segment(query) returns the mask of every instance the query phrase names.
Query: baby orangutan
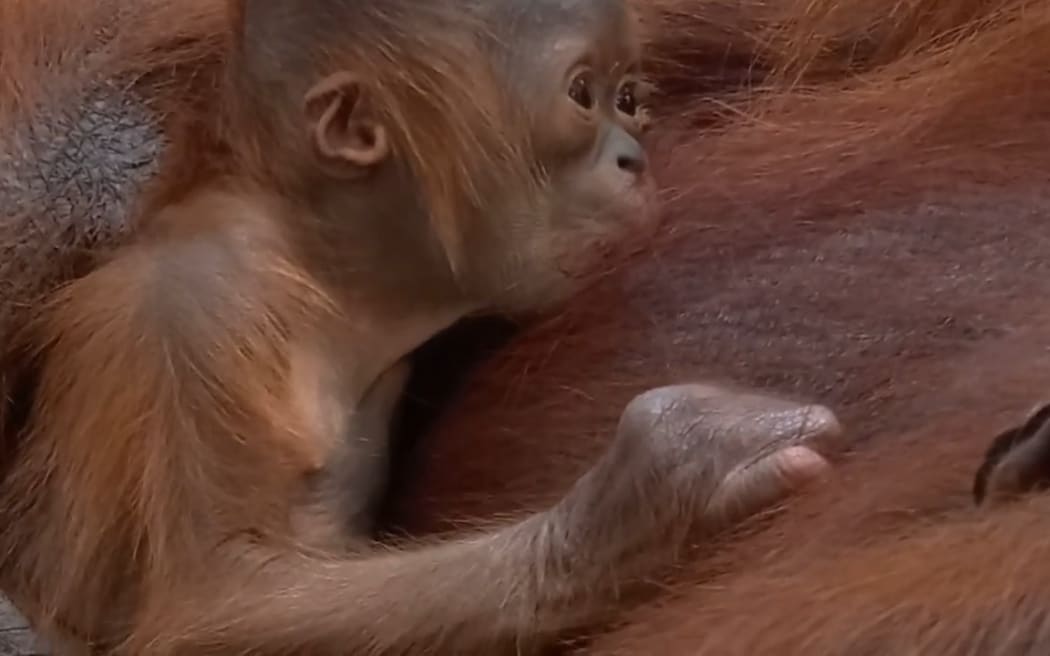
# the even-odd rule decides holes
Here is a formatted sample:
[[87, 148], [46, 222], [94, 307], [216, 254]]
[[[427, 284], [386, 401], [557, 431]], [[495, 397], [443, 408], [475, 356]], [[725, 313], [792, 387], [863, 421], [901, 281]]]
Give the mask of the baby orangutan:
[[3, 485], [2, 584], [39, 628], [93, 654], [340, 654], [521, 652], [542, 646], [560, 631], [605, 619], [625, 584], [668, 563], [687, 536], [709, 533], [776, 500], [827, 467], [814, 448], [840, 432], [828, 410], [704, 385], [673, 386], [644, 393], [627, 406], [608, 452], [555, 506], [502, 529], [400, 551], [370, 545], [371, 509], [383, 491], [389, 415], [404, 386], [407, 354], [457, 319], [479, 313], [529, 313], [554, 305], [579, 288], [594, 257], [650, 221], [647, 158], [638, 140], [644, 117], [636, 19], [622, 0], [555, 0], [433, 3], [414, 0], [247, 1], [234, 7], [236, 37], [223, 71], [225, 90], [210, 119], [222, 125], [230, 162], [143, 215], [132, 243], [54, 295], [28, 333], [32, 402]]

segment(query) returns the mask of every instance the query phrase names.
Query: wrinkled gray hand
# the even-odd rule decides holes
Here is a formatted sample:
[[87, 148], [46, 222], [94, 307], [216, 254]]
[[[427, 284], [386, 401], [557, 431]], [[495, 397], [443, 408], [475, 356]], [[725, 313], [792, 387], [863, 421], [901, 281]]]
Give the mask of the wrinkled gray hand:
[[647, 459], [654, 476], [661, 477], [677, 499], [696, 503], [697, 519], [706, 529], [715, 529], [759, 511], [826, 473], [830, 465], [821, 454], [837, 448], [844, 434], [833, 412], [820, 405], [804, 405], [760, 394], [740, 392], [708, 384], [686, 384], [653, 389], [635, 398], [624, 411], [613, 450], [620, 458]]

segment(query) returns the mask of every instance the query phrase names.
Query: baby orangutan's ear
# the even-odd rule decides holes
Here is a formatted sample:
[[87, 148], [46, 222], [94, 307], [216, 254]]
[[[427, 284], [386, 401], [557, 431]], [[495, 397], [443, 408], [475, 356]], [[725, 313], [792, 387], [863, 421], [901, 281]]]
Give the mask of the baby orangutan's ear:
[[365, 87], [357, 76], [344, 70], [328, 76], [316, 83], [304, 96], [305, 112], [309, 125], [313, 149], [323, 168], [332, 175], [339, 177], [357, 177], [381, 162], [391, 153], [386, 128], [378, 122], [368, 106]]

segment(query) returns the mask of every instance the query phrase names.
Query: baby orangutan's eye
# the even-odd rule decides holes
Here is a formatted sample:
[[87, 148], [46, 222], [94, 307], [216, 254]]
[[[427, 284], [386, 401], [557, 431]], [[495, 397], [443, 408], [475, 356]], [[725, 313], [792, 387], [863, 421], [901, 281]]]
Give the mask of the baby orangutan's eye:
[[571, 99], [582, 108], [588, 110], [593, 109], [595, 102], [590, 77], [585, 74], [579, 74], [573, 78], [569, 88], [568, 94]]
[[616, 99], [616, 106], [617, 110], [626, 115], [632, 117], [636, 116], [639, 106], [637, 95], [637, 84], [634, 82], [626, 82], [619, 88]]

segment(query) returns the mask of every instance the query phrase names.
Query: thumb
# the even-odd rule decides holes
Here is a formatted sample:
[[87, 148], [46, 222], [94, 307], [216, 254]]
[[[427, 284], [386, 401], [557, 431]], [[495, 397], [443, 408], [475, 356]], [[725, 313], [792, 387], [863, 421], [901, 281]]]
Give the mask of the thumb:
[[772, 453], [748, 464], [735, 469], [728, 474], [712, 495], [702, 514], [702, 523], [709, 528], [719, 528], [752, 515], [776, 503], [810, 483], [823, 477], [830, 469], [829, 463], [815, 451], [803, 446], [792, 446]]

